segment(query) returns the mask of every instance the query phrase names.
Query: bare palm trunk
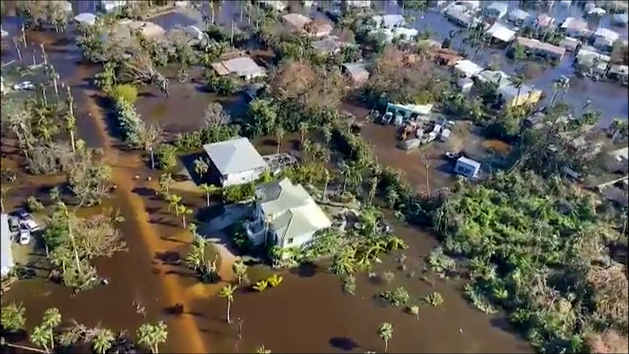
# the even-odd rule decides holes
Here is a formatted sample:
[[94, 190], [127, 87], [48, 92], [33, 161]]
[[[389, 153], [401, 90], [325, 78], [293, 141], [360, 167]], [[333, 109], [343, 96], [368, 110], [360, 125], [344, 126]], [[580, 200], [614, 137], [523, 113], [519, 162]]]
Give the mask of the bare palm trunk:
[[209, 208], [210, 204], [210, 193], [208, 192], [206, 192], [206, 204]]
[[227, 323], [230, 324], [231, 324], [231, 318], [230, 314], [231, 312], [231, 301], [227, 301]]
[[17, 55], [19, 60], [21, 61], [23, 60], [21, 52], [18, 41], [14, 38], [13, 40], [16, 50]]
[[0, 197], [0, 212], [4, 213], [4, 202], [3, 204], [4, 198]]
[[153, 148], [151, 148], [149, 149], [151, 161], [151, 167], [154, 171], [155, 167], [155, 163], [154, 152]]
[[182, 214], [182, 220], [183, 228], [185, 229], [187, 227], [186, 222], [186, 218], [185, 214]]
[[386, 353], [388, 353], [388, 340], [383, 341], [385, 342], [385, 346], [384, 351]]
[[42, 53], [42, 59], [44, 64], [46, 65], [48, 64], [47, 59], [47, 55], [45, 51], [44, 46], [43, 44], [40, 44], [40, 48]]
[[20, 349], [32, 352], [42, 353], [47, 354], [49, 353], [48, 350], [44, 350], [37, 348], [21, 345], [4, 342], [3, 345], [13, 348]]
[[76, 152], [75, 135], [73, 129], [70, 129], [69, 132], [70, 137], [71, 141], [71, 146], [73, 154], [74, 153]]
[[322, 199], [325, 200], [326, 200], [327, 190], [328, 185], [329, 181], [327, 177], [324, 185], [324, 187]]

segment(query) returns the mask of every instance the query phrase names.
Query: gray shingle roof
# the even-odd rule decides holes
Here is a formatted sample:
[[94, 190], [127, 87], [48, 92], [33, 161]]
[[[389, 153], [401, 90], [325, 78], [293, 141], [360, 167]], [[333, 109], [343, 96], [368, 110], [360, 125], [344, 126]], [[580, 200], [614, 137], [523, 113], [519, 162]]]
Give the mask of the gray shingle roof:
[[211, 144], [204, 145], [203, 148], [215, 166], [222, 175], [237, 173], [252, 170], [266, 168], [267, 164], [251, 143], [247, 138], [238, 138], [230, 140]]

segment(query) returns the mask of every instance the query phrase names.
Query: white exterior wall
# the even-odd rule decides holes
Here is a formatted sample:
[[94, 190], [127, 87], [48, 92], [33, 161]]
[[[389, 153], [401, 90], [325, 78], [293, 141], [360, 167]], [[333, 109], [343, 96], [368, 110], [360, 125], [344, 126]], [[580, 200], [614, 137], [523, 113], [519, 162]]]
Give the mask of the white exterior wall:
[[258, 179], [262, 174], [263, 170], [250, 170], [242, 172], [233, 174], [223, 175], [221, 178], [221, 182], [223, 187], [231, 186], [249, 183], [254, 181]]
[[314, 233], [310, 233], [304, 234], [294, 238], [293, 239], [291, 243], [288, 243], [288, 240], [284, 239], [283, 244], [278, 244], [281, 248], [292, 247], [300, 248], [306, 244], [312, 241], [315, 233], [313, 232]]

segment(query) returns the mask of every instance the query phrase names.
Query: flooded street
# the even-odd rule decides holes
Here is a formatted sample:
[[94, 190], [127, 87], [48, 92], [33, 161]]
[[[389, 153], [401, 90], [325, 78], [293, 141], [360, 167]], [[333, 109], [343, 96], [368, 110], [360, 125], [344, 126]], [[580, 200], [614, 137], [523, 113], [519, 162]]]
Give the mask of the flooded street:
[[[423, 258], [436, 246], [436, 240], [424, 231], [396, 223], [394, 232], [409, 244], [407, 270], [395, 270], [395, 279], [388, 285], [363, 275], [358, 278], [356, 296], [343, 295], [339, 279], [314, 266], [283, 273], [284, 281], [279, 288], [260, 293], [241, 287], [234, 298], [232, 318], [241, 320], [243, 334], [239, 339], [237, 323], [229, 325], [225, 322], [226, 301], [215, 296], [221, 285], [202, 285], [176, 262], [187, 254], [192, 235], [181, 227], [180, 219], [167, 212], [165, 203], [155, 196], [158, 173], [149, 170], [139, 154], [120, 151], [120, 143], [110, 135], [110, 122], [103, 107], [101, 93], [92, 87], [91, 79], [98, 68], [76, 64], [81, 58], [71, 39], [59, 40], [49, 35], [29, 33], [29, 42], [45, 44], [49, 59], [57, 69], [63, 82], [71, 86], [78, 108], [76, 112], [79, 136], [88, 146], [102, 148], [113, 171], [113, 183], [118, 187], [112, 198], [103, 206], [118, 208], [125, 220], [120, 227], [129, 250], [95, 263], [100, 275], [111, 280], [110, 284], [74, 295], [68, 288], [37, 278], [18, 282], [2, 299], [3, 303], [14, 301], [23, 303], [27, 311], [29, 329], [38, 324], [46, 308], [58, 307], [64, 319], [95, 326], [99, 324], [113, 330], [127, 330], [133, 333], [143, 323], [163, 320], [168, 326], [168, 340], [159, 350], [166, 353], [251, 352], [262, 345], [274, 352], [349, 352], [382, 351], [383, 344], [375, 332], [382, 322], [389, 322], [395, 328], [389, 351], [411, 353], [450, 352], [473, 353], [531, 353], [531, 348], [525, 341], [508, 332], [505, 320], [490, 317], [473, 308], [462, 298], [458, 283], [423, 278]], [[193, 84], [176, 84], [173, 79], [172, 94], [168, 99], [151, 88], [143, 89], [137, 103], [138, 111], [145, 120], [160, 124], [169, 134], [201, 127], [203, 111], [210, 102], [221, 102], [238, 108], [246, 104], [239, 100], [219, 99], [200, 90]], [[392, 127], [368, 126], [361, 131], [365, 139], [375, 143], [374, 150], [381, 163], [403, 170], [418, 190], [423, 190], [426, 173], [416, 151], [410, 154], [394, 148], [395, 136]], [[589, 97], [593, 108], [603, 110], [607, 119], [627, 116], [627, 89], [614, 85], [574, 79], [566, 100], [578, 106]], [[380, 291], [393, 289], [404, 285], [415, 302], [435, 290], [443, 296], [445, 305], [438, 307], [422, 306], [419, 319], [405, 312], [403, 308], [384, 307], [373, 299]], [[15, 206], [53, 180], [29, 177], [28, 182], [12, 191], [9, 206]], [[451, 31], [437, 13], [428, 11], [414, 25], [430, 30], [443, 38]], [[545, 87], [561, 75], [571, 75], [570, 62], [566, 61], [532, 81], [537, 87]], [[217, 8], [219, 21], [240, 21], [240, 2], [224, 2]], [[184, 203], [197, 210], [204, 206], [204, 196], [182, 193]], [[377, 274], [397, 269], [393, 254], [371, 270]], [[275, 141], [264, 139], [259, 142], [261, 155], [275, 153]], [[287, 151], [298, 144], [297, 134], [286, 134], [281, 151]], [[96, 1], [76, 2], [75, 12], [91, 11]], [[368, 114], [366, 109], [349, 105], [343, 108], [362, 118]], [[254, 282], [263, 278], [263, 272], [254, 269], [250, 278]], [[146, 318], [137, 313], [134, 304], [146, 307]], [[434, 188], [450, 182], [445, 178], [432, 181]], [[3, 25], [3, 29], [15, 32], [16, 24]], [[506, 63], [502, 70], [513, 71], [513, 67]], [[178, 304], [184, 308], [182, 312], [174, 311]], [[392, 5], [387, 11], [395, 12], [397, 7]]]

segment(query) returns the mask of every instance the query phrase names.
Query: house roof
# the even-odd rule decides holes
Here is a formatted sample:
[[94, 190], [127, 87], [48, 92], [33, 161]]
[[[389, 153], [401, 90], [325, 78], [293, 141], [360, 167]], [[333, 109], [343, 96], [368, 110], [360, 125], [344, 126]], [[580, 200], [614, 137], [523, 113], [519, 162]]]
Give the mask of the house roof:
[[533, 39], [520, 36], [516, 38], [517, 44], [524, 46], [524, 47], [536, 49], [555, 54], [562, 56], [565, 54], [566, 50], [565, 48], [553, 45], [552, 44]]
[[247, 138], [238, 138], [211, 144], [204, 145], [203, 148], [215, 166], [222, 175], [237, 173], [257, 169], [266, 168], [267, 164], [251, 143]]
[[629, 160], [629, 147], [624, 147], [610, 152], [610, 155], [617, 157], [623, 158], [626, 162], [626, 160]]
[[555, 21], [555, 19], [547, 14], [539, 14], [537, 17], [537, 26], [545, 27], [548, 26], [552, 25]]
[[347, 71], [353, 80], [358, 82], [365, 81], [369, 78], [369, 72], [366, 67], [366, 64], [362, 62], [358, 62], [354, 63], [346, 63], [342, 65]]
[[240, 76], [247, 76], [260, 74], [265, 72], [264, 68], [261, 67], [254, 62], [251, 58], [247, 57], [239, 57], [228, 60], [222, 62], [212, 63], [212, 67], [216, 70], [219, 75], [223, 76], [231, 73]]
[[521, 9], [513, 9], [508, 15], [509, 20], [513, 21], [517, 21], [518, 20], [523, 21], [527, 20], [530, 16], [531, 15], [527, 12]]
[[324, 53], [331, 53], [339, 50], [341, 45], [337, 38], [331, 36], [317, 41], [313, 41], [310, 46], [317, 51]]
[[513, 84], [509, 83], [498, 88], [497, 92], [506, 98], [517, 98], [519, 89], [520, 97], [524, 97], [529, 95], [537, 91], [532, 87], [527, 85], [523, 85], [518, 89]]
[[510, 76], [503, 71], [499, 71], [485, 70], [477, 74], [478, 78], [482, 81], [486, 81], [494, 83], [500, 86], [504, 85], [509, 84], [509, 80]]
[[84, 12], [84, 13], [79, 14], [73, 18], [75, 21], [86, 25], [90, 25], [90, 26], [95, 24], [97, 17], [95, 14], [91, 13]]
[[488, 5], [485, 9], [485, 11], [493, 11], [498, 13], [499, 14], [503, 15], [507, 13], [508, 9], [508, 4], [503, 2], [492, 2], [492, 3]]
[[503, 42], [510, 42], [516, 36], [516, 32], [499, 23], [495, 22], [486, 32], [491, 36]]
[[468, 76], [473, 76], [478, 74], [484, 70], [484, 68], [477, 64], [469, 60], [465, 59], [459, 61], [454, 65], [455, 69], [463, 73]]
[[616, 32], [609, 29], [603, 27], [599, 27], [595, 32], [593, 36], [603, 38], [610, 40], [610, 41], [614, 41], [618, 39], [620, 35]]
[[618, 14], [614, 14], [612, 17], [612, 21], [614, 24], [621, 25], [627, 25], [627, 24], [629, 21], [629, 15], [626, 13], [620, 13]]
[[259, 185], [256, 189], [255, 194], [266, 220], [270, 223], [279, 239], [288, 239], [297, 237], [301, 235], [312, 233], [331, 226], [331, 222], [301, 185], [295, 185], [285, 177], [284, 179]]
[[382, 15], [384, 16], [377, 15], [373, 16], [372, 19], [373, 20], [382, 27], [390, 28], [400, 26], [404, 26], [405, 22], [404, 16], [400, 15], [390, 14], [386, 15]]
[[306, 24], [310, 23], [312, 20], [309, 18], [305, 16], [298, 13], [290, 13], [282, 16], [283, 20], [292, 26], [297, 30], [302, 30]]
[[569, 17], [564, 20], [560, 27], [565, 30], [566, 29], [580, 31], [587, 31], [588, 29], [588, 25], [586, 21], [585, 20], [573, 17]]
[[463, 5], [454, 5], [447, 8], [445, 13], [449, 17], [461, 22], [469, 25], [473, 23], [475, 18], [473, 14], [469, 10], [468, 8]]
[[478, 162], [463, 156], [462, 156], [457, 159], [457, 163], [462, 163], [472, 167], [476, 169], [480, 169], [481, 164]]
[[0, 255], [1, 259], [0, 261], [1, 265], [2, 275], [5, 275], [14, 265], [12, 250], [10, 230], [8, 220], [8, 215], [3, 213], [0, 218], [1, 234]]

